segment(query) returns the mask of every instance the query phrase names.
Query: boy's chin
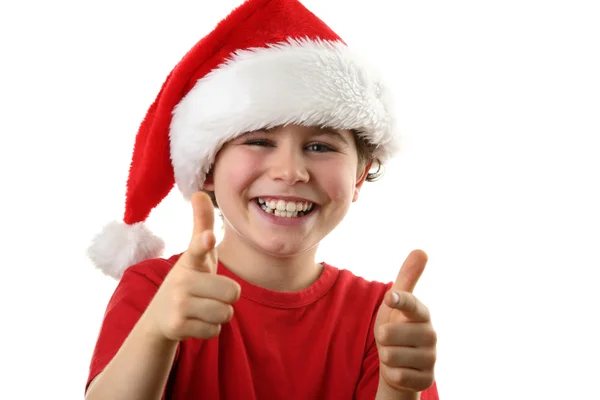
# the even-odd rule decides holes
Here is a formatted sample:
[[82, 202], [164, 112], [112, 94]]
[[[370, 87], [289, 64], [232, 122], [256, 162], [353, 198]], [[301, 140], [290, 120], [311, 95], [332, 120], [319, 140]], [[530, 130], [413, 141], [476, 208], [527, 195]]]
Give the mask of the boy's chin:
[[305, 243], [301, 242], [291, 243], [288, 241], [271, 241], [271, 243], [254, 243], [254, 247], [261, 252], [271, 257], [284, 259], [303, 255], [312, 250], [319, 244], [317, 243]]

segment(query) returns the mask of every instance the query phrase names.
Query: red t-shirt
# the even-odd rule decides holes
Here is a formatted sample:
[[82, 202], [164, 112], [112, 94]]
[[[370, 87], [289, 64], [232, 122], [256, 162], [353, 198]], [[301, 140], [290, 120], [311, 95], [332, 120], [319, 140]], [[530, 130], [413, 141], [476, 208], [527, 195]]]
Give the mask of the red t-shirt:
[[[367, 281], [345, 270], [340, 270], [326, 264], [320, 278], [306, 290], [294, 293], [281, 293], [254, 286], [240, 279], [219, 263], [218, 273], [236, 280], [241, 286], [241, 296], [234, 306], [234, 315], [230, 323], [223, 325], [219, 336], [210, 340], [190, 339], [180, 342], [165, 392], [165, 399], [205, 399], [210, 400], [343, 399], [374, 400], [379, 378], [379, 360], [373, 333], [373, 326], [378, 307], [391, 284]], [[179, 256], [169, 258], [149, 260], [127, 269], [109, 302], [91, 362], [88, 383], [106, 367], [134, 326]], [[435, 384], [422, 394], [420, 400], [439, 400]]]

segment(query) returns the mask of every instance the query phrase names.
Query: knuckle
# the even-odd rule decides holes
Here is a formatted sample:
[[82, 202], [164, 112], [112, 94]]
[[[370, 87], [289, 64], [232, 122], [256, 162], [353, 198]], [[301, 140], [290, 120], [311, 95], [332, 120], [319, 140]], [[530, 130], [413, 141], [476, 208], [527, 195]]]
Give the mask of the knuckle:
[[406, 371], [400, 368], [397, 368], [390, 371], [390, 377], [393, 382], [398, 385], [406, 387]]
[[390, 370], [389, 377], [392, 382], [399, 387], [413, 391], [422, 391], [430, 387], [434, 383], [433, 374], [429, 373], [416, 373], [416, 371], [403, 368], [398, 368]]
[[374, 333], [376, 340], [381, 344], [387, 344], [389, 336], [388, 330], [386, 325], [381, 325]]
[[423, 309], [424, 312], [428, 315], [430, 315], [430, 311], [429, 306], [428, 308], [425, 304], [421, 303], [421, 305]]
[[416, 385], [415, 378], [404, 369], [398, 369], [397, 371], [396, 380], [397, 384], [403, 387], [414, 389]]
[[390, 365], [393, 359], [390, 348], [386, 347], [381, 347], [379, 351], [379, 357], [381, 362], [387, 365]]
[[168, 278], [172, 286], [178, 288], [178, 287], [182, 287], [185, 283], [186, 281], [186, 277], [185, 270], [181, 268], [176, 268], [174, 267], [170, 272]]
[[172, 298], [173, 304], [173, 306], [175, 310], [175, 314], [180, 314], [184, 312], [189, 306], [189, 297], [187, 296], [182, 292], [177, 292], [175, 293], [174, 293]]
[[437, 332], [434, 330], [432, 329], [428, 331], [426, 335], [427, 335], [427, 339], [429, 344], [433, 346], [437, 345], [438, 338], [437, 336]]
[[429, 320], [431, 319], [431, 315], [430, 311], [428, 307], [421, 303], [422, 311], [423, 314], [426, 319]]
[[420, 342], [422, 346], [429, 347], [435, 347], [437, 344], [437, 340], [438, 340], [436, 331], [430, 326], [427, 326], [427, 327], [421, 330], [419, 334], [420, 338], [419, 342]]
[[182, 293], [186, 293], [190, 290], [191, 284], [193, 281], [193, 277], [190, 273], [191, 271], [185, 268], [179, 268], [176, 270], [172, 270], [173, 273], [171, 277], [171, 288], [173, 292], [178, 294]]
[[234, 311], [232, 306], [230, 305], [226, 305], [226, 306], [223, 313], [222, 320], [225, 322], [229, 322], [233, 316]]
[[205, 327], [204, 331], [205, 330], [204, 338], [207, 339], [215, 337], [219, 335], [221, 329], [221, 325], [219, 324], [209, 324]]
[[419, 390], [425, 390], [432, 386], [435, 380], [433, 374], [428, 374], [422, 378], [421, 383]]
[[194, 232], [191, 237], [190, 240], [187, 251], [185, 252], [187, 253], [193, 258], [201, 255], [205, 253], [205, 250], [203, 245], [202, 244], [202, 232]]
[[194, 268], [201, 266], [206, 262], [206, 253], [204, 249], [198, 244], [193, 241], [192, 242], [184, 254], [185, 256], [185, 265], [189, 267]]
[[431, 352], [427, 354], [426, 359], [426, 368], [432, 370], [434, 369], [437, 358], [436, 352], [435, 351], [431, 351]]
[[231, 281], [227, 288], [226, 287], [225, 294], [226, 300], [228, 303], [232, 303], [238, 300], [239, 297], [241, 292], [241, 288], [237, 282]]
[[418, 300], [413, 296], [411, 295], [406, 297], [408, 298], [406, 299], [407, 303], [407, 311], [414, 314], [415, 313], [417, 313], [419, 309]]
[[167, 322], [166, 327], [170, 335], [178, 336], [179, 335], [184, 331], [185, 325], [185, 320], [177, 315], [173, 315]]
[[229, 305], [222, 303], [216, 303], [212, 305], [210, 310], [208, 310], [209, 315], [208, 318], [210, 321], [216, 324], [219, 323], [224, 323], [228, 322], [230, 313]]
[[413, 373], [408, 373], [404, 371], [403, 372], [399, 385], [403, 387], [409, 388], [415, 391], [422, 391], [427, 389], [433, 384], [434, 380], [432, 373], [423, 373], [421, 372], [417, 374]]

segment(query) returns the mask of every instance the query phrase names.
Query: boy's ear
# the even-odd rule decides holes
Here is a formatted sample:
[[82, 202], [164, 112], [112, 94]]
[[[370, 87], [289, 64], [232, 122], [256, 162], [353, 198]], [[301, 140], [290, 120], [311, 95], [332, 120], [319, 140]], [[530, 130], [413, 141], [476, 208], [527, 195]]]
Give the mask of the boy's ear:
[[358, 200], [360, 190], [365, 181], [372, 166], [374, 160], [370, 160], [366, 165], [361, 174], [358, 178], [354, 189], [354, 193], [352, 201], [355, 202]]
[[211, 169], [207, 175], [203, 184], [202, 189], [206, 191], [214, 191], [214, 181], [212, 171]]

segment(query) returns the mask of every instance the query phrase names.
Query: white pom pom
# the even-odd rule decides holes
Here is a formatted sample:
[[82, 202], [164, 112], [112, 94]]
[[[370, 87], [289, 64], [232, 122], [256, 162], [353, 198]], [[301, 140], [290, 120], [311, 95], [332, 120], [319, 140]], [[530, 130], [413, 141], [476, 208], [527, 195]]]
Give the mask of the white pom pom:
[[161, 255], [164, 248], [164, 244], [163, 240], [153, 234], [142, 222], [130, 225], [121, 222], [115, 221], [106, 225], [102, 231], [95, 237], [87, 252], [88, 256], [97, 268], [105, 274], [119, 280], [122, 276], [123, 272], [129, 267], [145, 260], [158, 257]]

